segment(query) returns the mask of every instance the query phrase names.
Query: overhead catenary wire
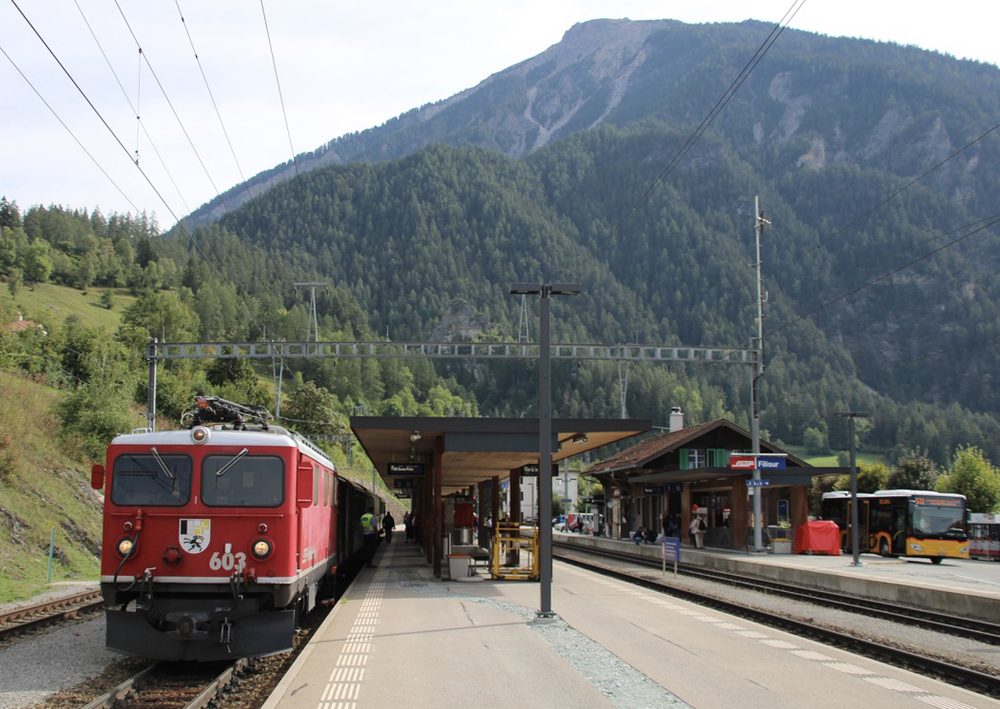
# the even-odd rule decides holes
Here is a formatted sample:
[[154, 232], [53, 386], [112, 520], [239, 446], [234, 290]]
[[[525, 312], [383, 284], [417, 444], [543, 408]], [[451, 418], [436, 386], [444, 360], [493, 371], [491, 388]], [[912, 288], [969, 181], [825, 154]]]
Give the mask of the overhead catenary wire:
[[[895, 363], [889, 370], [890, 371], [919, 362], [936, 357], [977, 346], [1000, 339], [1000, 333], [928, 353], [917, 357]], [[796, 392], [785, 393], [784, 398], [791, 401], [799, 399], [804, 392], [810, 392], [843, 385], [854, 380], [861, 381], [859, 374], [855, 373], [850, 376], [831, 382], [820, 381], [815, 384], [802, 387]]]
[[881, 275], [829, 301], [822, 303], [812, 310], [799, 316], [768, 332], [767, 337], [784, 329], [813, 315], [829, 306], [844, 300], [869, 287], [879, 282], [964, 240], [990, 227], [1000, 223], [1000, 215], [965, 234], [939, 247]]
[[[167, 104], [174, 116], [181, 130], [213, 189], [217, 194], [221, 194], [184, 124], [174, 106], [152, 65], [146, 52], [142, 52], [140, 55], [158, 86]], [[142, 46], [134, 32], [118, 1], [115, 0], [115, 4], [137, 47], [141, 50]], [[176, 223], [181, 221], [167, 205], [167, 207]], [[157, 190], [157, 195], [166, 206], [166, 203]], [[223, 200], [223, 208], [229, 211], [228, 207]]]
[[828, 242], [842, 234], [881, 207], [953, 159], [966, 150], [982, 140], [998, 129], [1000, 129], [1000, 122], [974, 139], [903, 186], [860, 215], [825, 239], [821, 239], [814, 248], [819, 249]]
[[653, 194], [677, 166], [714, 121], [771, 48], [804, 4], [806, 0], [795, 0], [783, 16], [772, 28], [771, 31], [696, 128], [642, 195], [619, 222], [611, 229], [611, 235], [617, 233], [634, 214], [645, 205]]
[[299, 174], [295, 150], [293, 144], [290, 127], [282, 91], [280, 79], [272, 41], [264, 4], [264, 0], [260, 0], [260, 4], [263, 21], [272, 63], [278, 95], [283, 117], [295, 174], [298, 178]]
[[[128, 149], [60, 59], [45, 39], [17, 4], [16, 0], [11, 0], [11, 2], [79, 93], [123, 151], [129, 156], [129, 160], [139, 172], [160, 201], [171, 215], [189, 241], [202, 256], [204, 261], [220, 278], [220, 282], [224, 282], [221, 271], [207, 256], [193, 237], [183, 221], [178, 217], [160, 191], [139, 163], [134, 161]], [[258, 328], [262, 330], [262, 326], [254, 316], [249, 306], [246, 302], [233, 287], [228, 287], [233, 290], [237, 300], [246, 310], [248, 318], [256, 324]], [[136, 35], [132, 34], [134, 40]]]
[[175, 5], [180, 16], [180, 20], [183, 27], [202, 78], [221, 128], [248, 197], [253, 204], [253, 196], [242, 169], [212, 90], [192, 38], [186, 21], [179, 4], [179, 0], [175, 0]]
[[141, 212], [131, 199], [114, 180], [63, 120], [58, 113], [48, 102], [24, 73], [9, 54], [0, 45], [0, 50], [18, 73], [36, 95], [93, 163], [137, 213]]
[[[93, 29], [83, 10], [80, 6], [78, 0], [74, 0], [82, 19], [95, 42], [132, 112], [136, 116], [137, 134], [136, 159], [138, 159], [138, 130], [142, 131], [165, 173], [173, 186], [185, 209], [188, 214], [192, 211], [170, 169], [160, 152], [155, 142], [142, 121], [138, 105], [133, 105], [132, 101], [119, 76], [107, 55], [102, 44]], [[141, 73], [142, 59], [140, 55], [139, 63], [138, 81], [141, 85]], [[137, 90], [137, 98], [140, 91]]]

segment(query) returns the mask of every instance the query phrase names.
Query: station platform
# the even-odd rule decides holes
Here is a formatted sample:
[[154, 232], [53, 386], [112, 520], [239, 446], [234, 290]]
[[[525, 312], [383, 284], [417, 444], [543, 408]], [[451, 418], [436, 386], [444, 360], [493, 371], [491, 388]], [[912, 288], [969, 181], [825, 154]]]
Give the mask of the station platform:
[[267, 709], [360, 709], [404, 705], [411, 707], [610, 707], [627, 708], [658, 707], [840, 707], [854, 705], [889, 707], [1000, 707], [999, 702], [920, 676], [574, 567], [556, 561], [551, 591], [554, 619], [537, 620], [541, 586], [536, 582], [487, 580], [482, 576], [439, 581], [417, 546], [398, 544], [380, 546], [375, 569], [364, 569], [263, 706]]

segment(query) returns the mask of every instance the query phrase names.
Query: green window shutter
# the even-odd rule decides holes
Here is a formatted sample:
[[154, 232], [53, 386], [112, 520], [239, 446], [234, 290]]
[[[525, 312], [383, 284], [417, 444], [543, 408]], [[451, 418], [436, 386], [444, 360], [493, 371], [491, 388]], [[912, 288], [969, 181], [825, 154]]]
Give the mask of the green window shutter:
[[688, 469], [688, 449], [680, 449], [679, 453], [680, 461], [679, 467], [682, 471]]

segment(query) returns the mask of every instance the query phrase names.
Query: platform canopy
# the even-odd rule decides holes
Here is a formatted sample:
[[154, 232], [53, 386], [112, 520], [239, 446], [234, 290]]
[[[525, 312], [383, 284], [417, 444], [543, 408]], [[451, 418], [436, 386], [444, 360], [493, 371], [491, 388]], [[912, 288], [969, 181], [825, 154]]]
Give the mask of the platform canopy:
[[[494, 477], [506, 478], [514, 470], [539, 463], [539, 422], [537, 418], [383, 417], [350, 417], [351, 429], [387, 484], [392, 487], [391, 466], [423, 463], [428, 477], [434, 467], [436, 454], [441, 456], [442, 495], [458, 491]], [[649, 431], [652, 427], [649, 419], [556, 419], [552, 420], [552, 463]]]

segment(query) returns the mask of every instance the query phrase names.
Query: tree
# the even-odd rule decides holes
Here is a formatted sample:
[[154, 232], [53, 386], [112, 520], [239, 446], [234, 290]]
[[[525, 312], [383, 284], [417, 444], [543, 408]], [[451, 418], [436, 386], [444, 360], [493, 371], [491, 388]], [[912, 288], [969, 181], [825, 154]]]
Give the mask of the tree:
[[982, 450], [973, 446], [964, 446], [955, 451], [950, 470], [938, 480], [936, 489], [940, 492], [960, 493], [966, 496], [969, 510], [975, 512], [996, 512], [1000, 506], [1000, 471], [985, 458]]
[[213, 361], [206, 370], [206, 376], [210, 384], [214, 387], [213, 393], [225, 399], [247, 405], [259, 405], [267, 407], [271, 404], [271, 398], [265, 386], [254, 370], [249, 360], [238, 358], [220, 358]]
[[8, 285], [8, 289], [12, 297], [16, 298], [18, 293], [23, 285], [23, 271], [19, 268], [14, 267], [9, 270], [7, 281]]
[[18, 207], [16, 201], [10, 203], [4, 195], [0, 200], [0, 227], [5, 227], [16, 228], [21, 226], [21, 219]]
[[40, 239], [35, 239], [25, 251], [23, 258], [24, 274], [26, 279], [33, 282], [46, 282], [51, 274], [54, 267], [49, 254], [50, 250], [48, 243]]
[[915, 448], [899, 459], [889, 477], [888, 487], [892, 489], [934, 490], [940, 476], [940, 472], [936, 463], [921, 448]]
[[809, 427], [804, 430], [803, 439], [808, 455], [822, 455], [829, 452], [829, 448], [827, 442], [825, 433], [816, 427]]
[[287, 400], [282, 410], [283, 418], [293, 423], [295, 429], [307, 433], [346, 432], [347, 426], [343, 416], [338, 413], [337, 399], [328, 390], [318, 387], [311, 382], [305, 382], [296, 389]]
[[[858, 463], [857, 488], [859, 493], [873, 493], [878, 490], [887, 488], [890, 471], [884, 463]], [[850, 474], [839, 477], [835, 486], [835, 490], [850, 490]]]
[[148, 338], [158, 337], [163, 341], [195, 341], [199, 328], [198, 316], [187, 307], [172, 293], [145, 292], [130, 306], [123, 312], [122, 325], [145, 330]]
[[85, 455], [92, 461], [103, 461], [106, 447], [115, 435], [135, 428], [136, 416], [129, 409], [129, 398], [121, 395], [122, 390], [129, 389], [135, 378], [134, 374], [118, 371], [118, 377], [109, 377], [103, 381], [94, 381], [78, 387], [64, 397], [57, 408], [63, 429], [62, 434], [66, 439], [75, 441]]

